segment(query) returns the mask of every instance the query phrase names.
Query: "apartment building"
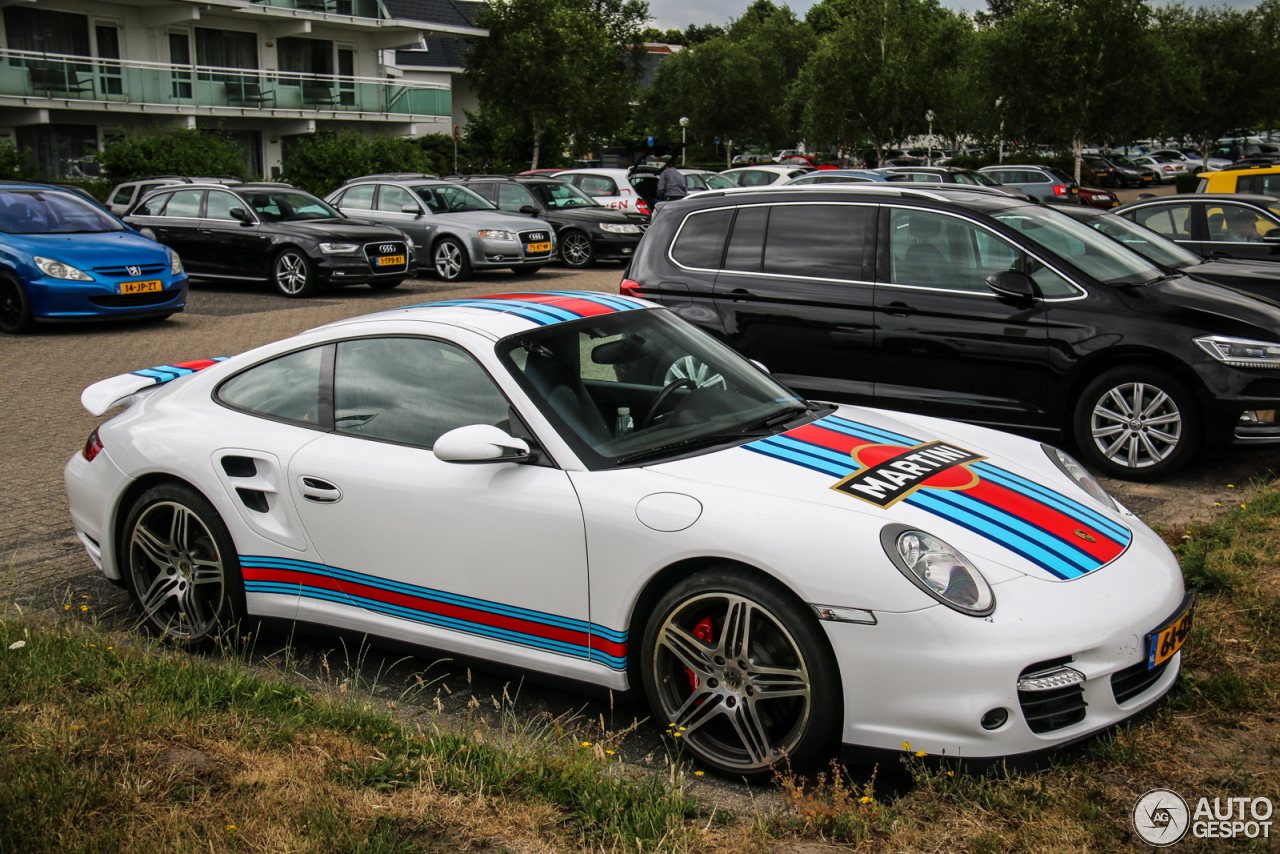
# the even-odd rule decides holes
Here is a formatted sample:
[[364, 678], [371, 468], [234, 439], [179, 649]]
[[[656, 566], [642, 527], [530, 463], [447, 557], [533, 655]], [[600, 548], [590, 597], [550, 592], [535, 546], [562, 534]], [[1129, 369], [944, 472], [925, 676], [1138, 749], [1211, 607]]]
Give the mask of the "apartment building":
[[415, 135], [452, 132], [451, 74], [406, 75], [396, 62], [396, 50], [425, 48], [428, 39], [483, 37], [488, 33], [473, 26], [463, 0], [40, 0], [0, 0], [0, 139], [31, 149], [48, 174], [76, 178], [92, 171], [85, 157], [112, 137], [140, 129], [175, 125], [224, 129], [239, 145], [251, 170], [267, 178], [277, 175], [291, 146], [303, 133], [353, 128], [366, 135]]

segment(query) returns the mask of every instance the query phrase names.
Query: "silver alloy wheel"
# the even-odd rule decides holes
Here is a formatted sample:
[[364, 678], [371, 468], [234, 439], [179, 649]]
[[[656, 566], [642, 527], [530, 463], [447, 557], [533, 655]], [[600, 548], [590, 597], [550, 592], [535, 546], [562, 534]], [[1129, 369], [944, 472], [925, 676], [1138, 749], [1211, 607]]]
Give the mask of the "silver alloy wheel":
[[278, 257], [275, 267], [275, 280], [281, 291], [288, 295], [298, 295], [306, 287], [308, 274], [306, 260], [294, 252], [285, 252]]
[[710, 367], [692, 356], [685, 356], [676, 360], [667, 370], [662, 383], [664, 387], [679, 379], [686, 378], [692, 380], [698, 388], [727, 388], [727, 383], [721, 374], [712, 372]]
[[1144, 468], [1162, 462], [1174, 452], [1183, 436], [1183, 417], [1174, 401], [1165, 391], [1150, 383], [1132, 382], [1122, 384], [1107, 391], [1094, 405], [1090, 422], [1091, 433], [1098, 450], [1114, 464], [1128, 468]]
[[[792, 753], [805, 734], [812, 710], [809, 670], [794, 638], [767, 608], [745, 597], [727, 593], [708, 593], [685, 600], [672, 612], [656, 635], [653, 662], [659, 704], [673, 730], [696, 752], [744, 774], [765, 769]], [[713, 627], [711, 643], [697, 636], [703, 625]]]
[[592, 249], [589, 237], [579, 232], [572, 232], [562, 240], [562, 256], [567, 264], [574, 267], [586, 265], [592, 259]]
[[437, 273], [442, 279], [451, 281], [458, 278], [462, 270], [462, 248], [451, 241], [447, 240], [441, 242], [436, 248], [434, 254], [434, 266]]
[[193, 510], [178, 502], [162, 501], [148, 506], [137, 519], [130, 533], [128, 560], [134, 588], [144, 615], [158, 630], [175, 639], [201, 638], [213, 629], [227, 595], [227, 575], [212, 533]]

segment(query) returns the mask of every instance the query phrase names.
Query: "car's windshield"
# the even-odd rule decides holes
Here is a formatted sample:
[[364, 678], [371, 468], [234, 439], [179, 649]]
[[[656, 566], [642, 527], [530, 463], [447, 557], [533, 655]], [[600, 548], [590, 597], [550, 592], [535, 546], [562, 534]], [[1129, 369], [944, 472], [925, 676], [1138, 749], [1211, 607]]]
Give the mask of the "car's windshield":
[[322, 200], [305, 192], [294, 190], [280, 190], [240, 189], [240, 194], [262, 220], [269, 223], [301, 221], [331, 218], [344, 218], [341, 214]]
[[992, 213], [994, 219], [1019, 232], [1026, 238], [1063, 258], [1100, 282], [1113, 285], [1146, 283], [1165, 274], [1147, 259], [1084, 224], [1048, 207], [1022, 206]]
[[1170, 268], [1180, 269], [1200, 263], [1201, 259], [1193, 253], [1153, 231], [1119, 216], [1108, 214], [1099, 216], [1093, 216], [1084, 220], [1089, 226], [1124, 244], [1137, 253], [1154, 262]]
[[1001, 186], [988, 175], [974, 171], [960, 171], [953, 173], [955, 182], [961, 184], [974, 184], [986, 186]]
[[1113, 164], [1133, 168], [1139, 165], [1129, 158], [1124, 156], [1111, 155], [1109, 158]]
[[[778, 428], [771, 422], [786, 423], [809, 412], [803, 401], [726, 346], [663, 309], [625, 311], [546, 326], [507, 338], [497, 344], [498, 357], [589, 468], [596, 469], [656, 461], [695, 450], [740, 442]], [[629, 416], [629, 425], [618, 424]]]
[[734, 182], [718, 174], [703, 174], [702, 177], [710, 188], [714, 190], [726, 189], [736, 186]]
[[546, 182], [526, 185], [533, 190], [548, 208], [553, 209], [580, 207], [603, 207], [596, 200], [576, 187], [566, 182]]
[[127, 230], [126, 226], [97, 206], [70, 193], [40, 190], [0, 190], [0, 231], [11, 234], [58, 234], [115, 232]]
[[452, 184], [435, 184], [413, 187], [414, 191], [434, 214], [471, 211], [494, 210], [496, 206], [470, 189]]

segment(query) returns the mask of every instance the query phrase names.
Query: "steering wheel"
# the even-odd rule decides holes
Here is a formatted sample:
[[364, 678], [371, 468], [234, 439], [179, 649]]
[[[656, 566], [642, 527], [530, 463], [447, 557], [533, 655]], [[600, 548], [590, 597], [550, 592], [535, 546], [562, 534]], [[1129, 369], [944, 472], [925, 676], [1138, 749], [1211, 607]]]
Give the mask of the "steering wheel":
[[697, 384], [694, 380], [687, 377], [681, 377], [666, 385], [659, 393], [640, 424], [641, 429], [649, 427], [665, 402], [678, 388], [683, 387], [698, 388]]

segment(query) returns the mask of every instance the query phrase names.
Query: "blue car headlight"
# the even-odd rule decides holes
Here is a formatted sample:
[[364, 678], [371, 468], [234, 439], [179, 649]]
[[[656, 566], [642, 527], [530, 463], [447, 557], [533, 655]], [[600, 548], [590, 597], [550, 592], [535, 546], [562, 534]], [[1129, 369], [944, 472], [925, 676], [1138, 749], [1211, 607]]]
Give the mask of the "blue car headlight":
[[75, 281], [94, 281], [93, 277], [81, 270], [65, 263], [40, 256], [34, 256], [33, 260], [37, 267], [46, 275], [52, 278]]

